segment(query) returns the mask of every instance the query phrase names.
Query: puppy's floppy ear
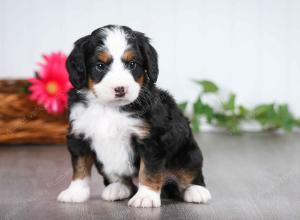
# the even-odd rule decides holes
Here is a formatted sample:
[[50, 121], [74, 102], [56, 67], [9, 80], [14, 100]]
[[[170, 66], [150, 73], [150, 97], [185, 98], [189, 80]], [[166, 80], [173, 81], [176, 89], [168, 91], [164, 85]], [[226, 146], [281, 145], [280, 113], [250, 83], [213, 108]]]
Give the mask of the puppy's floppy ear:
[[76, 89], [80, 89], [86, 86], [87, 84], [87, 75], [85, 63], [85, 52], [87, 44], [88, 43], [90, 39], [90, 35], [81, 38], [75, 42], [74, 47], [67, 59], [66, 63], [66, 67], [68, 71], [69, 75], [69, 79], [71, 83]]
[[142, 51], [143, 55], [146, 59], [146, 73], [150, 80], [151, 85], [157, 81], [159, 71], [158, 66], [158, 56], [156, 51], [152, 45], [150, 43], [150, 39], [140, 32], [135, 32], [135, 37], [137, 38], [140, 48]]

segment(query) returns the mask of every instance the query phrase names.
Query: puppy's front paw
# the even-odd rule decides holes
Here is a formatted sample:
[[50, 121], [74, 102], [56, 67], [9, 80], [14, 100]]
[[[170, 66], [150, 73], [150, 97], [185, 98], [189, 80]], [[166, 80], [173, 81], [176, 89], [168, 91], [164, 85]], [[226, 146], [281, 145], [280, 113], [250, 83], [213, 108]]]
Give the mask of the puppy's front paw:
[[160, 207], [161, 205], [160, 193], [152, 190], [145, 186], [140, 185], [137, 193], [129, 200], [128, 205], [134, 207], [140, 207], [144, 208], [151, 207]]
[[102, 193], [102, 197], [104, 200], [111, 201], [126, 199], [126, 198], [130, 197], [131, 193], [131, 191], [129, 187], [122, 183], [116, 182], [109, 185], [104, 189]]
[[210, 193], [205, 187], [197, 185], [190, 185], [184, 192], [184, 197], [183, 195], [184, 201], [194, 203], [206, 203], [211, 199], [211, 195]]
[[81, 182], [85, 180], [74, 180], [76, 181], [72, 181], [69, 187], [65, 190], [61, 192], [57, 198], [58, 201], [61, 202], [70, 202], [77, 203], [84, 202], [88, 200], [90, 195], [90, 189], [88, 185], [87, 186], [85, 182]]

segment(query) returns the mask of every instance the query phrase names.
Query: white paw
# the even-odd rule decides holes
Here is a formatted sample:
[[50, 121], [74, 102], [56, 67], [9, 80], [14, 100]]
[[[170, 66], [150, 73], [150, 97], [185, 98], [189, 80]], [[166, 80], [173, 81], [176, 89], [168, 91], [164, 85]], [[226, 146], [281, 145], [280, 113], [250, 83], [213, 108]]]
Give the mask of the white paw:
[[105, 188], [102, 193], [102, 197], [104, 200], [111, 201], [126, 199], [126, 198], [130, 197], [131, 193], [131, 192], [130, 188], [122, 183], [116, 182], [114, 183], [112, 183]]
[[211, 199], [211, 195], [210, 193], [205, 187], [197, 185], [190, 185], [184, 192], [184, 201], [194, 203], [206, 203]]
[[78, 180], [72, 181], [69, 187], [65, 190], [61, 192], [57, 198], [58, 201], [61, 202], [70, 202], [77, 203], [84, 202], [88, 200], [90, 195], [90, 190], [89, 186], [87, 182], [89, 180], [83, 179], [85, 180]]
[[145, 186], [141, 185], [140, 185], [137, 193], [129, 200], [128, 204], [129, 206], [146, 208], [149, 207], [160, 207], [161, 205], [160, 192], [156, 192], [152, 190]]

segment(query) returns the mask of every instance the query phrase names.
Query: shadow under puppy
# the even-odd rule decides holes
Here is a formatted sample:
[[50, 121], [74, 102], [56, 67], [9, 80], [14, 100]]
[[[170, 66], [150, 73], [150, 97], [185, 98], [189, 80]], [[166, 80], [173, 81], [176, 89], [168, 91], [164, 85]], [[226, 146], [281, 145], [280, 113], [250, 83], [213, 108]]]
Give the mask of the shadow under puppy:
[[69, 120], [70, 126], [67, 141], [69, 151], [71, 155], [73, 170], [73, 176], [70, 186], [59, 194], [58, 201], [65, 202], [83, 202], [88, 200], [90, 195], [90, 183], [91, 169], [94, 164], [104, 179], [105, 188], [101, 195], [103, 199], [109, 201], [121, 200], [132, 197], [127, 205], [137, 207], [161, 207], [160, 193], [169, 187], [177, 190], [184, 202], [205, 203], [211, 199], [210, 193], [205, 187], [202, 171], [202, 154], [192, 134], [188, 121], [177, 107], [175, 101], [169, 93], [156, 87], [155, 83], [158, 76], [158, 64], [156, 50], [149, 44], [149, 39], [142, 33], [134, 31], [124, 26], [109, 25], [96, 30], [75, 42], [74, 48], [67, 60], [67, 69], [69, 73], [70, 80], [74, 87], [69, 94]]

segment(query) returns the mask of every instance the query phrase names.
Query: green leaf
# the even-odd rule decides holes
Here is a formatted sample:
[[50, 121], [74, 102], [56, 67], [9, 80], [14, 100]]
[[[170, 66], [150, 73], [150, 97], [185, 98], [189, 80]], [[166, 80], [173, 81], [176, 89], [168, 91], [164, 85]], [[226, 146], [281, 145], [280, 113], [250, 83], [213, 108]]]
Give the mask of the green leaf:
[[277, 114], [278, 116], [278, 125], [284, 129], [284, 130], [289, 132], [292, 131], [292, 130], [294, 126], [294, 118], [292, 114], [289, 110], [289, 109], [288, 105], [284, 104], [278, 106]]
[[294, 125], [293, 121], [286, 121], [282, 126], [282, 127], [285, 131], [290, 132], [293, 130], [294, 126]]
[[211, 123], [213, 118], [213, 114], [214, 114], [213, 108], [208, 105], [204, 105], [203, 109], [203, 113], [205, 116], [208, 123]]
[[202, 98], [199, 98], [194, 102], [193, 107], [193, 111], [194, 115], [200, 116], [203, 115], [209, 123], [211, 123], [213, 116], [213, 108], [208, 105], [203, 103], [201, 99]]
[[216, 93], [219, 89], [217, 85], [211, 81], [205, 80], [195, 80], [195, 84], [196, 83], [202, 86], [203, 91], [201, 92], [206, 93]]
[[266, 115], [271, 111], [272, 111], [273, 107], [273, 104], [261, 104], [254, 108], [254, 116], [257, 117], [261, 116]]
[[296, 119], [294, 119], [294, 122], [295, 126], [300, 127], [300, 118]]
[[250, 111], [250, 110], [241, 105], [238, 107], [239, 111], [239, 116], [242, 118], [248, 118]]
[[235, 108], [235, 101], [236, 95], [231, 93], [227, 102], [223, 103], [223, 108], [224, 110], [228, 110], [234, 112]]
[[236, 98], [235, 94], [231, 94], [229, 98], [229, 100], [227, 104], [229, 105], [227, 106], [229, 110], [234, 111], [235, 107], [235, 98]]
[[177, 104], [177, 105], [179, 109], [183, 112], [185, 112], [188, 102], [186, 101], [182, 102]]
[[218, 125], [223, 126], [224, 126], [226, 122], [226, 118], [227, 116], [223, 114], [219, 113], [216, 113], [214, 116], [216, 120]]
[[228, 117], [226, 122], [226, 126], [229, 131], [235, 134], [239, 133], [240, 131], [240, 122], [237, 118], [233, 117]]
[[193, 110], [194, 114], [199, 115], [202, 113], [203, 113], [203, 108], [204, 106], [200, 98], [198, 98], [193, 104]]
[[[193, 104], [193, 109], [191, 121], [191, 127], [194, 132], [198, 132], [200, 129], [200, 119], [206, 119], [208, 123], [221, 127], [226, 129], [232, 133], [241, 133], [240, 126], [242, 121], [251, 120], [257, 121], [261, 125], [264, 130], [273, 131], [278, 129], [282, 129], [288, 132], [293, 130], [294, 127], [300, 127], [300, 118], [295, 118], [295, 117], [290, 110], [288, 104], [279, 104], [273, 103], [261, 104], [257, 106], [253, 109], [249, 109], [241, 105], [237, 105], [236, 100], [236, 95], [231, 93], [226, 102], [222, 103], [222, 107], [221, 112], [215, 112], [213, 107], [204, 102], [203, 101], [202, 96], [208, 93], [215, 93], [219, 90], [218, 86], [214, 83], [208, 80], [195, 80], [195, 82], [202, 87], [202, 92]], [[178, 104], [178, 107], [184, 111], [186, 109], [188, 102], [183, 102]]]
[[[280, 107], [283, 109], [279, 110], [279, 108], [274, 104], [264, 104], [256, 107], [253, 114], [255, 120], [260, 123], [263, 129], [271, 131], [276, 130], [280, 128], [283, 128], [283, 126], [287, 121], [285, 120], [286, 110], [284, 106]], [[290, 126], [288, 122], [286, 125], [286, 130], [290, 129]]]
[[285, 104], [281, 105], [279, 105], [278, 108], [278, 116], [283, 119], [290, 120], [288, 119], [293, 119], [293, 117], [290, 111], [289, 110], [288, 106]]
[[191, 122], [192, 129], [193, 133], [194, 131], [195, 133], [200, 131], [200, 126], [199, 117], [197, 115], [193, 115]]
[[220, 113], [216, 113], [218, 114], [215, 114], [215, 118], [217, 122], [217, 125], [226, 129], [230, 132], [235, 134], [240, 133], [240, 121], [237, 117], [233, 116], [228, 116], [224, 114]]

